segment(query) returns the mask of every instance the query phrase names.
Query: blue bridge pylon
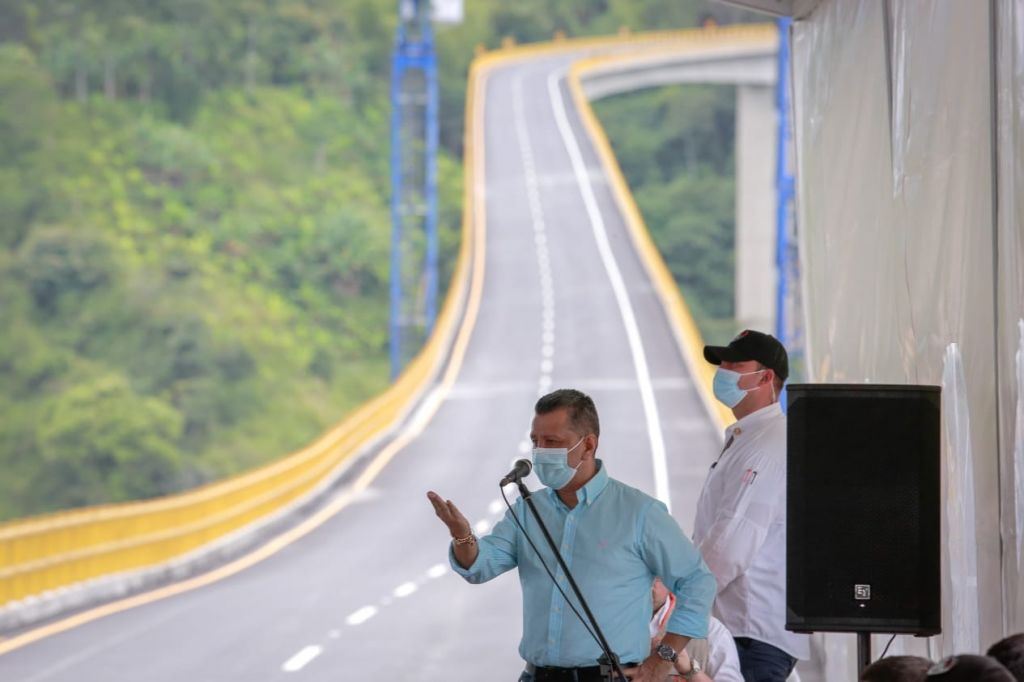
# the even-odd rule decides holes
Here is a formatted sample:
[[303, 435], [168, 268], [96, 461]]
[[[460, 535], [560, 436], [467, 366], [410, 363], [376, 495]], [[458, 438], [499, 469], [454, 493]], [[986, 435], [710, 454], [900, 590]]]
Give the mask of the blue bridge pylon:
[[390, 317], [389, 321], [391, 378], [397, 377], [407, 361], [431, 333], [436, 316], [438, 280], [437, 196], [436, 163], [439, 135], [437, 66], [430, 15], [430, 0], [398, 0], [399, 18], [392, 61], [391, 104], [391, 206], [392, 228], [390, 268]]

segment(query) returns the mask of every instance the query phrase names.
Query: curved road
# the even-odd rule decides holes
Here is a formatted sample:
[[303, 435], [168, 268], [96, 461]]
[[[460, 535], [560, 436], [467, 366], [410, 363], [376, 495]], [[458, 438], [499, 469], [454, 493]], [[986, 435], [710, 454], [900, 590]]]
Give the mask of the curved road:
[[214, 584], [95, 620], [0, 656], [0, 680], [15, 682], [270, 680], [515, 680], [523, 665], [516, 650], [521, 627], [519, 584], [512, 572], [482, 587], [467, 585], [447, 568], [447, 532], [436, 519], [424, 494], [429, 487], [452, 499], [482, 530], [504, 512], [496, 482], [524, 452], [533, 403], [540, 393], [559, 387], [576, 387], [594, 396], [602, 419], [601, 455], [613, 477], [669, 500], [674, 515], [689, 533], [700, 483], [721, 441], [694, 389], [656, 296], [630, 241], [596, 157], [566, 93], [562, 76], [573, 55], [533, 57], [493, 67], [485, 86], [483, 138], [486, 227], [486, 270], [482, 302], [458, 378], [423, 432], [399, 452], [359, 498], [313, 532], [245, 571]]

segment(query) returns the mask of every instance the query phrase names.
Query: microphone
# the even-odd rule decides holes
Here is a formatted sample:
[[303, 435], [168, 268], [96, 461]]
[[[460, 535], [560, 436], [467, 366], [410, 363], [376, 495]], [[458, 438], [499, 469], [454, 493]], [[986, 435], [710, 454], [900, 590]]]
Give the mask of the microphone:
[[517, 482], [529, 475], [532, 469], [532, 464], [530, 460], [524, 459], [520, 459], [515, 462], [513, 469], [500, 481], [499, 486], [502, 487], [510, 483]]

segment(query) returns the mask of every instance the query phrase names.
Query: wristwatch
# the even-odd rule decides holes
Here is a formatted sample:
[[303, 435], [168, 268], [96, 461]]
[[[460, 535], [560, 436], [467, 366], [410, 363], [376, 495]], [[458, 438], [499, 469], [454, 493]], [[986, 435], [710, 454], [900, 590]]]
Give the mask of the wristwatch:
[[676, 651], [666, 644], [659, 644], [656, 649], [656, 653], [661, 659], [672, 662], [673, 664], [677, 661], [678, 655]]

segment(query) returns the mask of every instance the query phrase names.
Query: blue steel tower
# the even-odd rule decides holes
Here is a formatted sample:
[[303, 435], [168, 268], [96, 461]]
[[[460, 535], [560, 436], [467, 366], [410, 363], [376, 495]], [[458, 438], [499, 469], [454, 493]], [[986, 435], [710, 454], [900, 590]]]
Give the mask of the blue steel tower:
[[391, 103], [391, 204], [392, 232], [390, 270], [390, 359], [392, 380], [398, 375], [408, 359], [431, 333], [436, 315], [438, 279], [437, 205], [436, 161], [438, 142], [438, 99], [437, 68], [430, 14], [430, 0], [398, 0], [398, 24], [392, 62]]

